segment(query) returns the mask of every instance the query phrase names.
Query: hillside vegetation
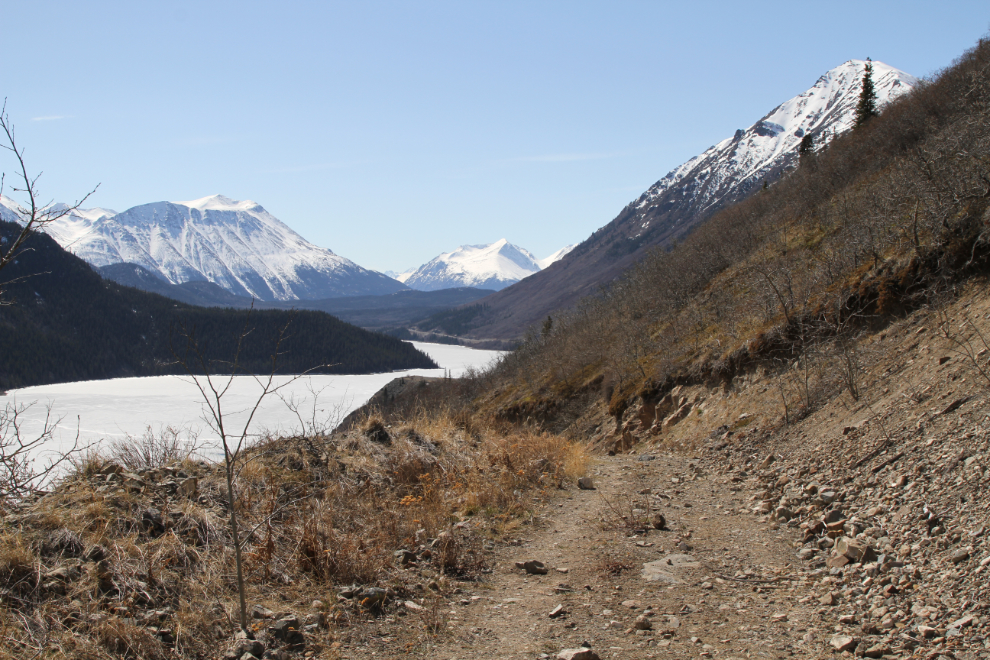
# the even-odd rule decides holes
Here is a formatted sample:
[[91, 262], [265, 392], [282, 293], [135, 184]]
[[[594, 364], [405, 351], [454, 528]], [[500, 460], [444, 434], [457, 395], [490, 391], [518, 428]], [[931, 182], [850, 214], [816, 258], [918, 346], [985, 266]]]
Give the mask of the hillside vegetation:
[[806, 156], [796, 171], [753, 197], [718, 214], [669, 251], [656, 250], [600, 295], [588, 298], [574, 311], [550, 318], [496, 368], [479, 380], [478, 393], [487, 392], [483, 408], [518, 419], [556, 408], [574, 394], [600, 390], [617, 415], [639, 394], [656, 399], [679, 383], [726, 382], [757, 366], [780, 370], [807, 367], [814, 356], [830, 363], [829, 373], [809, 374], [822, 387], [844, 387], [858, 397], [856, 337], [865, 329], [889, 322], [899, 314], [950, 297], [960, 281], [986, 271], [990, 233], [990, 41], [983, 40], [954, 64], [874, 119], [815, 154]]
[[[653, 253], [612, 286], [571, 313], [551, 318], [493, 367], [465, 378], [393, 383], [342, 430], [266, 440], [246, 450], [232, 478], [157, 438], [86, 457], [61, 485], [20, 501], [0, 501], [0, 657], [173, 658], [405, 657], [444, 658], [521, 656], [569, 658], [760, 657], [980, 658], [990, 640], [990, 538], [986, 499], [990, 486], [990, 297], [987, 293], [990, 214], [990, 41], [982, 41], [950, 68], [858, 129], [803, 160], [798, 170], [746, 201], [719, 213], [672, 249]], [[253, 619], [239, 631], [235, 547], [244, 549], [244, 601]]]
[[[316, 368], [316, 373], [367, 373], [416, 368], [437, 368], [431, 359], [411, 346], [391, 337], [359, 329], [326, 314], [313, 311], [240, 310], [194, 307], [107, 281], [82, 260], [64, 251], [49, 236], [32, 235], [17, 261], [3, 270], [1, 283], [6, 304], [0, 310], [0, 389], [48, 383], [118, 377], [186, 373], [179, 357], [197, 374], [207, 366], [213, 373], [230, 373], [240, 337], [246, 333], [240, 349], [239, 370], [248, 373], [269, 373], [280, 333], [284, 333], [275, 369], [280, 373], [299, 373]], [[0, 235], [7, 240], [20, 228], [11, 223], [1, 223]], [[190, 348], [189, 337], [193, 338], [206, 364]]]

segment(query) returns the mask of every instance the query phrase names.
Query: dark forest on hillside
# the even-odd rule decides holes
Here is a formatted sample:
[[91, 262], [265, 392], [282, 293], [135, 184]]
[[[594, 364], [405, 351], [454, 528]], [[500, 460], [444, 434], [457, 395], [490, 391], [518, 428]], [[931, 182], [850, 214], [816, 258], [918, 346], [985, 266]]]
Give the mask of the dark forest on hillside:
[[[0, 388], [6, 389], [38, 384], [119, 377], [185, 373], [175, 355], [182, 356], [194, 372], [230, 373], [239, 341], [243, 334], [238, 373], [271, 373], [273, 353], [279, 346], [275, 369], [278, 373], [368, 373], [417, 368], [436, 368], [436, 364], [409, 344], [384, 335], [367, 332], [321, 312], [305, 311], [208, 309], [194, 307], [104, 280], [88, 264], [61, 249], [53, 240], [41, 234], [32, 236], [19, 258], [2, 272], [3, 305], [0, 309]], [[0, 238], [9, 240], [19, 228], [11, 223], [1, 223]], [[188, 335], [193, 337], [205, 362], [189, 350]], [[279, 334], [284, 332], [284, 340], [278, 345]]]

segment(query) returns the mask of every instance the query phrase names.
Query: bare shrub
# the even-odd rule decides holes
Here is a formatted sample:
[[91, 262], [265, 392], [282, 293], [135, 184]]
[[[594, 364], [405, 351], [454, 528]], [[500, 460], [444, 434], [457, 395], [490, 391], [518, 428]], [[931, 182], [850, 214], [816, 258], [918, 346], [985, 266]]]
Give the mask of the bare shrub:
[[426, 605], [419, 613], [426, 631], [431, 636], [437, 637], [449, 633], [448, 625], [449, 615], [446, 604], [439, 594], [431, 597]]
[[931, 313], [933, 326], [937, 334], [949, 343], [949, 351], [959, 357], [971, 368], [990, 386], [990, 332], [980, 328], [978, 323], [964, 311], [960, 312], [956, 318], [952, 317], [945, 306], [936, 306]]
[[346, 584], [374, 584], [390, 562], [389, 548], [375, 534], [375, 530], [366, 530], [366, 534], [348, 533], [334, 528], [332, 509], [315, 502], [301, 524], [296, 554], [299, 565], [302, 570], [327, 583]]
[[442, 533], [437, 537], [433, 550], [433, 560], [438, 569], [445, 574], [452, 575], [462, 578], [478, 579], [487, 565], [483, 551], [481, 539], [476, 536], [459, 531], [456, 528]]
[[53, 418], [50, 405], [46, 410], [41, 429], [29, 436], [25, 429], [26, 415], [35, 404], [19, 404], [11, 401], [0, 410], [0, 506], [7, 505], [43, 490], [60, 474], [61, 470], [82, 454], [88, 447], [80, 447], [78, 432], [72, 446], [60, 452], [47, 454], [47, 458], [42, 458], [45, 446], [54, 442], [54, 435], [62, 418]]
[[190, 431], [184, 433], [172, 426], [165, 426], [156, 433], [149, 425], [142, 437], [136, 438], [129, 435], [122, 439], [114, 440], [100, 452], [103, 458], [121, 465], [133, 472], [151, 468], [158, 468], [176, 464], [193, 457], [200, 448], [197, 434]]

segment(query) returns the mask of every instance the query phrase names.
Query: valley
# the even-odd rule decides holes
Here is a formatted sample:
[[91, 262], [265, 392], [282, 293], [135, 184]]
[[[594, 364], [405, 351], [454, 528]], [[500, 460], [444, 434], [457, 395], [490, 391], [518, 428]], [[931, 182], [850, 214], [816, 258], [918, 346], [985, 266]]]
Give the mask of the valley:
[[[990, 655], [990, 240], [990, 40], [985, 38], [925, 81], [873, 60], [850, 60], [828, 71], [811, 87], [667, 174], [586, 240], [549, 263], [508, 242], [461, 246], [394, 280], [310, 243], [254, 202], [214, 197], [77, 213], [65, 227], [16, 241], [25, 213], [4, 202], [0, 264], [0, 385], [8, 387], [0, 434], [0, 657], [274, 660], [301, 658], [498, 658], [577, 660], [640, 658], [880, 658], [906, 660], [977, 660]], [[33, 452], [48, 446], [60, 470], [38, 475]], [[17, 405], [54, 398], [58, 437], [46, 410]], [[580, 153], [524, 161], [534, 164], [595, 160]], [[172, 423], [202, 444], [181, 443]], [[197, 406], [207, 426], [191, 426]]]

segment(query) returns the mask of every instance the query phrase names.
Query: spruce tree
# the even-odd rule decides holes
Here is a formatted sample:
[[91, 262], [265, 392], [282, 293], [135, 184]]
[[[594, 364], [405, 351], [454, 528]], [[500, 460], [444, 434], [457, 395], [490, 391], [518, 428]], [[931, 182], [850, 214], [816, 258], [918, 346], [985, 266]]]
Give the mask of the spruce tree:
[[861, 92], [856, 110], [855, 127], [857, 128], [862, 126], [871, 119], [879, 114], [877, 107], [877, 98], [874, 84], [872, 76], [873, 72], [872, 60], [869, 57], [866, 62], [862, 83], [862, 87]]
[[798, 149], [800, 162], [804, 162], [806, 158], [814, 153], [814, 137], [810, 132], [804, 134]]

